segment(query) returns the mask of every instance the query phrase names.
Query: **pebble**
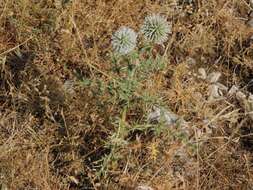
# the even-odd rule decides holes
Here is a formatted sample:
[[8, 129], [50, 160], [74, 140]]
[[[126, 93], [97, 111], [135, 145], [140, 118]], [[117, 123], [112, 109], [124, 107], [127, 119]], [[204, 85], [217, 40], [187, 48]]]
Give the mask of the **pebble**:
[[213, 72], [209, 74], [207, 78], [208, 82], [213, 83], [219, 82], [218, 81], [221, 76], [221, 73], [219, 72]]

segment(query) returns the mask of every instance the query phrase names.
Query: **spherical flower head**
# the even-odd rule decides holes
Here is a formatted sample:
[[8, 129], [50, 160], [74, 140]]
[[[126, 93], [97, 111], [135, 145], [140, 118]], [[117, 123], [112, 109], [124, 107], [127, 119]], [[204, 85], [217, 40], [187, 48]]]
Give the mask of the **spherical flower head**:
[[125, 27], [121, 27], [113, 34], [112, 39], [112, 45], [114, 50], [118, 53], [123, 55], [127, 54], [132, 51], [136, 47], [137, 39], [137, 34], [131, 28]]
[[141, 28], [141, 32], [144, 36], [145, 40], [150, 41], [157, 44], [161, 44], [168, 40], [168, 36], [171, 32], [171, 25], [167, 22], [166, 18], [163, 17], [158, 14], [154, 14], [146, 17], [143, 24]]

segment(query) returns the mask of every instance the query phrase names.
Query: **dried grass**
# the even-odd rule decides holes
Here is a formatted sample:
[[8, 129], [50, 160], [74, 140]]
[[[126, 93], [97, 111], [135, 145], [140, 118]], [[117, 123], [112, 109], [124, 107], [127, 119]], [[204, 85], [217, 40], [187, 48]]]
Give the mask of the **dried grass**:
[[[1, 0], [0, 5], [0, 56], [2, 60], [0, 79], [0, 185], [13, 189], [133, 189], [139, 184], [147, 184], [155, 189], [250, 189], [252, 185], [253, 165], [252, 138], [251, 138], [253, 122], [244, 117], [236, 100], [231, 99], [206, 103], [201, 101], [199, 94], [206, 98], [208, 85], [205, 81], [194, 78], [192, 74], [201, 66], [209, 70], [219, 70], [223, 75], [223, 81], [229, 86], [235, 83], [244, 87], [252, 78], [252, 46], [250, 38], [253, 31], [246, 23], [251, 9], [248, 1], [240, 0], [227, 1], [223, 0], [195, 1], [190, 5], [180, 5], [181, 9], [175, 6], [175, 1], [127, 0], [98, 0], [55, 1]], [[168, 64], [167, 73], [153, 73], [143, 85], [149, 92], [149, 96], [159, 96], [168, 107], [188, 121], [190, 130], [196, 128], [204, 130], [207, 126], [204, 120], [209, 119], [214, 127], [212, 135], [202, 141], [194, 133], [192, 138], [197, 142], [197, 154], [193, 154], [190, 149], [186, 160], [174, 159], [173, 155], [185, 145], [174, 135], [166, 132], [156, 135], [151, 132], [134, 132], [129, 136], [127, 145], [118, 150], [118, 161], [112, 160], [107, 164], [108, 174], [99, 178], [97, 173], [101, 167], [101, 159], [108, 155], [111, 150], [105, 146], [109, 138], [117, 129], [114, 124], [114, 118], [120, 117], [122, 110], [115, 98], [102, 91], [102, 87], [95, 83], [85, 84], [100, 79], [107, 85], [110, 77], [108, 72], [111, 67], [111, 52], [110, 39], [113, 32], [122, 25], [130, 26], [137, 31], [145, 16], [150, 13], [163, 13], [173, 22], [173, 33], [166, 56]], [[131, 129], [137, 121], [143, 121], [148, 108], [136, 100], [126, 114], [124, 124]], [[65, 80], [80, 80], [82, 85], [73, 86], [75, 93], [71, 94], [64, 91]], [[194, 58], [197, 63], [189, 66], [188, 57]], [[242, 135], [248, 135], [247, 140]]]

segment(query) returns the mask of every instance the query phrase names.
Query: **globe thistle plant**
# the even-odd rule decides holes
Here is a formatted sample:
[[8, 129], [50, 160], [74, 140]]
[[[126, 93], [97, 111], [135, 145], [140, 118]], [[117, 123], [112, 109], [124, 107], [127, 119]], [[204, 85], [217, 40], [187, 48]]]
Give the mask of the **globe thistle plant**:
[[124, 27], [119, 28], [113, 35], [112, 38], [112, 45], [114, 50], [118, 53], [123, 55], [127, 54], [132, 51], [136, 47], [137, 39], [137, 34], [130, 28], [124, 26]]
[[141, 28], [141, 32], [143, 35], [145, 39], [145, 40], [150, 41], [157, 44], [161, 44], [168, 40], [168, 34], [171, 33], [171, 25], [167, 22], [166, 18], [163, 17], [157, 14], [153, 14], [146, 17], [143, 24]]

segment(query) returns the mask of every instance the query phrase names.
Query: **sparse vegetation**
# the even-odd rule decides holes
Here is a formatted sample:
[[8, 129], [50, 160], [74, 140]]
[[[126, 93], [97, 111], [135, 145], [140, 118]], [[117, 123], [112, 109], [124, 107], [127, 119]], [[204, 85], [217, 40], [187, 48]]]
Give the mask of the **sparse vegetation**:
[[109, 1], [81, 0], [0, 0], [0, 7], [0, 189], [5, 190], [39, 189], [43, 190], [116, 189], [150, 190], [185, 189], [251, 189], [253, 184], [253, 115], [252, 60], [253, 54], [252, 41], [253, 31], [252, 2], [248, 0], [211, 0], [207, 1], [195, 0], [149, 0], [129, 1], [113, 0]]

